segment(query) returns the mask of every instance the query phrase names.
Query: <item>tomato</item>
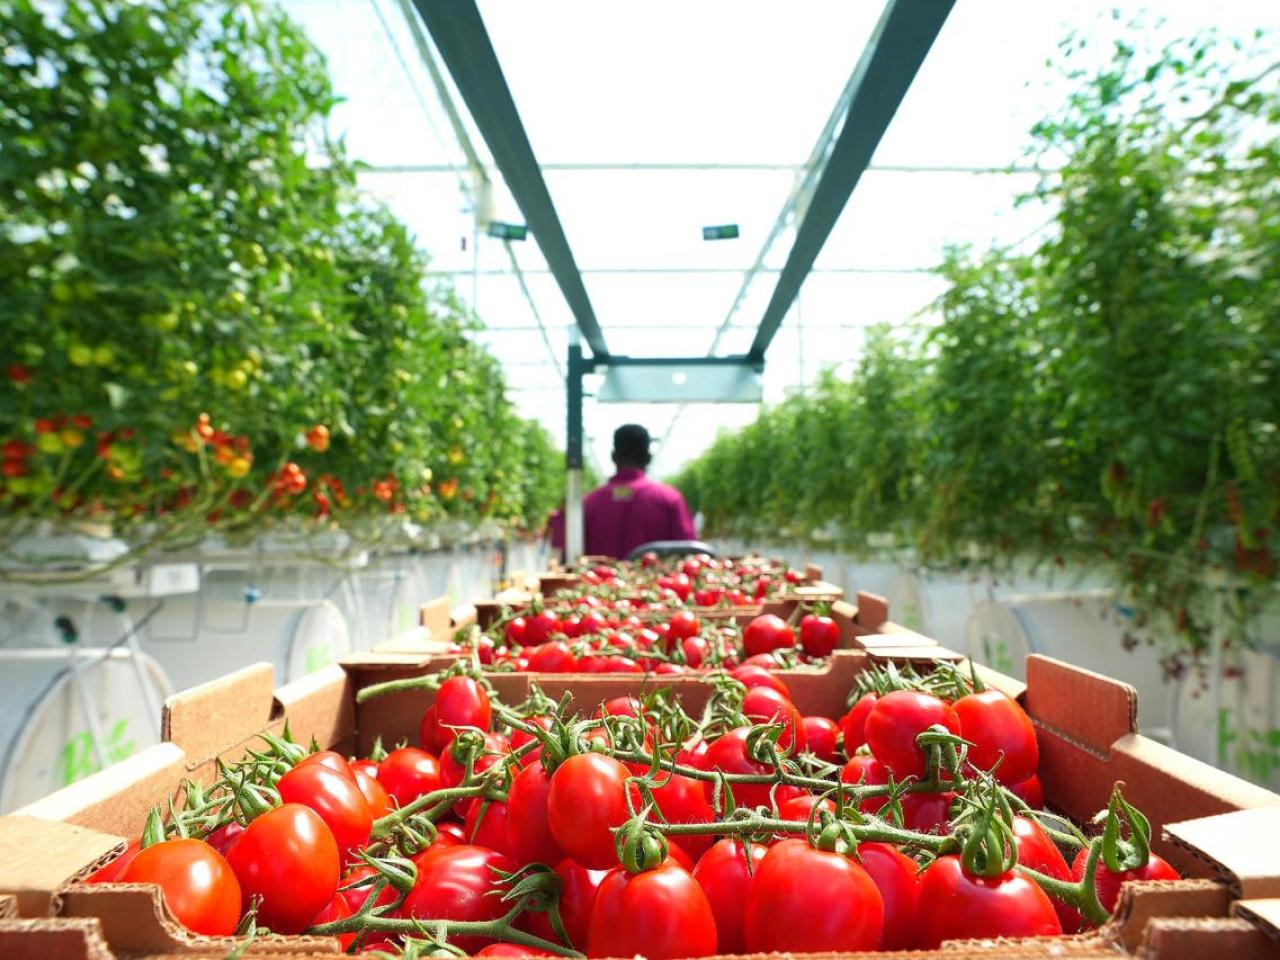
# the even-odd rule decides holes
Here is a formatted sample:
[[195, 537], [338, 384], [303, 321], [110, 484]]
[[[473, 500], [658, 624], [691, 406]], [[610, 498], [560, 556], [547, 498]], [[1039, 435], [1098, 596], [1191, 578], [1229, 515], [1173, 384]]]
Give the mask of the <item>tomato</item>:
[[353, 774], [362, 772], [372, 778], [376, 779], [378, 775], [378, 763], [370, 759], [355, 759], [349, 764]]
[[839, 760], [836, 745], [839, 728], [833, 720], [819, 716], [807, 716], [802, 719], [803, 738], [807, 751], [826, 763], [837, 764]]
[[1045, 798], [1043, 788], [1039, 777], [1034, 775], [1016, 784], [1009, 785], [1008, 789], [1017, 796], [1032, 809], [1042, 809], [1045, 804]]
[[546, 957], [555, 955], [518, 944], [501, 941], [497, 941], [479, 950], [474, 956], [481, 957]]
[[441, 789], [440, 767], [436, 757], [422, 750], [410, 746], [391, 751], [381, 762], [378, 769], [378, 781], [401, 808], [421, 796]]
[[839, 627], [831, 617], [809, 614], [802, 618], [799, 625], [799, 639], [804, 652], [811, 657], [828, 657], [839, 643]]
[[925, 753], [916, 743], [916, 736], [937, 723], [954, 733], [960, 734], [960, 724], [954, 710], [939, 698], [925, 693], [904, 690], [891, 692], [880, 698], [867, 716], [865, 732], [872, 754], [889, 768], [899, 780], [909, 776], [922, 777], [925, 772]]
[[141, 838], [135, 838], [129, 842], [124, 851], [84, 879], [86, 883], [94, 884], [118, 882], [121, 875], [141, 850]]
[[803, 752], [807, 746], [804, 737], [803, 718], [789, 699], [770, 687], [759, 686], [749, 689], [744, 698], [742, 710], [746, 717], [759, 723], [782, 724], [784, 730], [778, 740], [778, 745], [782, 750], [797, 753]]
[[508, 792], [506, 821], [507, 839], [506, 852], [520, 865], [535, 862], [554, 864], [563, 856], [563, 851], [551, 832], [548, 821], [548, 799], [550, 791], [550, 778], [538, 760], [515, 774]]
[[669, 628], [669, 636], [676, 640], [683, 640], [698, 634], [701, 628], [701, 623], [697, 616], [689, 611], [679, 611], [671, 616], [668, 622]]
[[119, 878], [121, 883], [151, 883], [160, 886], [169, 910], [184, 927], [196, 933], [212, 936], [226, 936], [234, 933], [239, 922], [241, 909], [241, 889], [235, 873], [224, 857], [206, 843], [192, 839], [174, 839], [156, 843], [140, 851], [125, 868]]
[[283, 802], [302, 804], [317, 813], [331, 832], [343, 859], [369, 843], [373, 817], [363, 794], [353, 777], [344, 776], [323, 763], [304, 763], [294, 767], [277, 782], [277, 789]]
[[217, 828], [204, 839], [216, 850], [225, 857], [235, 841], [244, 831], [245, 826], [233, 820]]
[[[475, 775], [495, 767], [510, 751], [509, 743], [504, 735], [495, 733], [484, 733], [483, 738], [483, 748], [473, 762], [472, 770]], [[441, 784], [446, 790], [460, 785], [466, 777], [466, 763], [456, 755], [457, 744], [448, 748], [441, 753], [439, 767]]]
[[541, 644], [550, 639], [552, 635], [563, 632], [563, 625], [559, 618], [552, 612], [545, 609], [527, 619], [525, 630], [524, 643], [531, 646]]
[[474, 728], [483, 732], [488, 731], [491, 720], [491, 705], [487, 692], [474, 678], [463, 676], [454, 676], [445, 680], [438, 691], [433, 708], [436, 712], [435, 720], [446, 742], [451, 741], [459, 728]]
[[[509, 743], [513, 753], [528, 743], [537, 740], [536, 735], [514, 728], [509, 735]], [[553, 725], [552, 717], [539, 715], [522, 718], [527, 725], [540, 728], [545, 731], [550, 731]], [[539, 746], [521, 756], [518, 762], [522, 766], [528, 766], [540, 759], [542, 747]]]
[[864, 869], [875, 884], [883, 902], [884, 912], [884, 928], [878, 948], [884, 950], [900, 950], [909, 949], [915, 946], [920, 885], [918, 864], [891, 844], [869, 842], [859, 845], [858, 853]]
[[[709, 745], [703, 759], [704, 769], [709, 771], [720, 770], [729, 774], [767, 774], [773, 772], [771, 768], [751, 758], [747, 753], [747, 738], [751, 731], [750, 727], [740, 727], [725, 733]], [[729, 786], [737, 806], [758, 807], [771, 807], [771, 793], [779, 805], [804, 792], [799, 788], [788, 785], [765, 784], [736, 784]], [[703, 785], [705, 794], [710, 801], [716, 785], [707, 780]]]
[[716, 842], [699, 860], [693, 871], [693, 876], [705, 894], [714, 916], [717, 934], [717, 953], [722, 954], [737, 954], [746, 952], [743, 924], [746, 898], [755, 869], [768, 851], [768, 847], [757, 842], [749, 846], [750, 866], [749, 870], [747, 849], [738, 838], [728, 837]]
[[[808, 822], [814, 807], [818, 807], [820, 812], [813, 816], [816, 823], [821, 815], [821, 811], [826, 811], [834, 814], [836, 810], [836, 804], [830, 798], [822, 797], [812, 794], [804, 794], [788, 800], [779, 806], [778, 817], [783, 820]], [[804, 836], [804, 830], [781, 832], [777, 835], [780, 839], [787, 836]]]
[[705, 894], [689, 872], [668, 859], [654, 869], [630, 875], [620, 867], [610, 871], [601, 884], [593, 910], [588, 939], [588, 957], [627, 957], [642, 955], [650, 960], [711, 956], [717, 952], [717, 934], [714, 916]]
[[335, 751], [329, 750], [316, 752], [305, 757], [299, 762], [298, 766], [310, 764], [319, 764], [325, 766], [349, 779], [354, 780], [354, 772], [351, 764], [345, 757]]
[[1031, 720], [1017, 702], [999, 690], [988, 689], [961, 698], [952, 705], [963, 737], [973, 744], [968, 751], [968, 762], [980, 770], [991, 772], [1000, 783], [1007, 785], [1022, 782], [1036, 773], [1039, 759], [1037, 739]]
[[[1018, 863], [1036, 870], [1053, 878], [1069, 882], [1073, 880], [1071, 871], [1057, 846], [1039, 824], [1027, 817], [1015, 816], [1012, 822]], [[1049, 895], [1064, 932], [1073, 933], [1079, 930], [1081, 923], [1081, 915], [1076, 909]]]
[[[859, 754], [851, 758], [841, 770], [839, 778], [842, 783], [870, 786], [880, 786], [888, 784], [888, 771], [880, 761], [869, 755]], [[869, 797], [861, 802], [860, 809], [867, 813], [876, 813], [887, 803], [887, 797]]]
[[1012, 870], [990, 879], [965, 872], [958, 855], [946, 855], [935, 860], [921, 875], [916, 947], [928, 950], [936, 949], [944, 940], [1004, 937], [1056, 936], [1063, 932], [1049, 897], [1032, 881]]
[[627, 716], [639, 719], [642, 715], [643, 705], [638, 698], [631, 696], [615, 697], [604, 703], [600, 711], [600, 716]]
[[339, 878], [339, 851], [333, 835], [318, 814], [299, 803], [286, 803], [253, 820], [228, 852], [227, 858], [240, 884], [243, 909], [247, 910], [254, 895], [262, 898], [258, 914], [259, 923], [277, 933], [298, 933], [307, 927], [312, 919], [333, 897]]
[[[1118, 874], [1111, 871], [1100, 860], [1095, 873], [1095, 889], [1100, 903], [1109, 912], [1114, 912], [1119, 897], [1121, 886], [1124, 882], [1133, 881], [1177, 880], [1181, 877], [1170, 864], [1152, 851], [1145, 866], [1125, 871]], [[1083, 879], [1087, 857], [1087, 848], [1082, 848], [1072, 863], [1072, 875], [1076, 880]]]
[[376, 778], [367, 774], [362, 769], [354, 771], [356, 783], [368, 806], [371, 814], [375, 820], [391, 812], [393, 807], [389, 794]]
[[511, 855], [508, 839], [508, 804], [500, 801], [486, 801], [478, 797], [466, 802], [465, 806], [464, 831], [467, 843], [495, 850], [507, 856]]
[[949, 792], [941, 793], [909, 793], [901, 798], [904, 827], [919, 832], [941, 834], [950, 832], [949, 820], [950, 808], [956, 794]]
[[[371, 892], [371, 885], [349, 889], [340, 889], [337, 894], [345, 899], [351, 913], [358, 912]], [[374, 867], [361, 863], [354, 867], [341, 879], [340, 887], [347, 887], [363, 879], [377, 876], [378, 872]], [[397, 893], [394, 887], [388, 884], [380, 891], [376, 900], [376, 905], [386, 905], [396, 901]]]
[[436, 708], [433, 703], [424, 713], [419, 726], [419, 739], [424, 749], [438, 753], [449, 743], [452, 738], [449, 732], [442, 729], [439, 724]]
[[579, 669], [579, 664], [568, 645], [562, 641], [553, 641], [531, 648], [528, 652], [528, 670], [535, 672], [555, 673], [572, 672]]
[[[493, 850], [471, 845], [460, 845], [443, 849], [428, 857], [415, 859], [419, 876], [401, 908], [404, 917], [425, 920], [450, 920], [466, 922], [484, 922], [500, 918], [510, 906], [500, 899], [507, 886], [498, 880], [494, 871], [513, 872], [516, 866], [505, 856]], [[449, 942], [471, 954], [492, 942], [492, 938], [467, 935], [451, 937]]]
[[518, 646], [524, 646], [527, 627], [527, 620], [523, 617], [516, 617], [506, 622], [504, 629], [504, 639], [509, 645]]
[[[353, 915], [355, 911], [342, 892], [337, 892], [330, 901], [312, 920], [309, 926], [316, 926], [345, 919]], [[341, 949], [345, 951], [355, 940], [358, 934], [354, 933], [337, 935]]]
[[711, 647], [706, 639], [700, 636], [684, 639], [681, 644], [682, 653], [688, 666], [695, 669], [701, 666]]
[[[716, 821], [714, 811], [706, 797], [702, 782], [679, 774], [659, 773], [658, 778], [662, 785], [653, 790], [653, 797], [661, 814], [670, 824], [710, 823]], [[679, 836], [678, 843], [695, 860], [703, 854], [715, 840], [714, 835], [691, 835]]]
[[768, 652], [774, 649], [794, 647], [795, 637], [792, 628], [781, 618], [771, 613], [754, 618], [743, 630], [743, 647], [748, 656]]
[[765, 686], [770, 687], [787, 699], [791, 700], [791, 694], [784, 681], [766, 667], [755, 663], [748, 662], [731, 670], [730, 676], [749, 689], [759, 686]]
[[813, 849], [805, 839], [787, 839], [773, 846], [756, 869], [746, 897], [744, 924], [746, 949], [752, 952], [823, 952], [873, 950], [881, 940], [884, 918], [884, 905], [877, 887], [865, 870], [851, 859], [835, 852]]
[[[569, 938], [569, 945], [580, 952], [585, 951], [588, 940], [591, 917], [599, 888], [609, 871], [588, 870], [570, 858], [563, 858], [555, 866], [555, 871], [561, 882], [559, 898], [559, 911], [562, 923]], [[530, 932], [552, 942], [559, 942], [546, 913], [531, 913], [525, 915]]]
[[581, 636], [589, 636], [603, 633], [607, 628], [605, 619], [595, 612], [588, 612], [582, 616], [581, 623]]
[[839, 722], [843, 740], [843, 748], [847, 757], [852, 757], [857, 749], [866, 743], [865, 727], [867, 718], [879, 699], [879, 695], [875, 693], [866, 693], [856, 702], [852, 708]]
[[617, 760], [597, 753], [572, 755], [557, 767], [551, 777], [547, 803], [548, 824], [552, 835], [565, 853], [589, 869], [606, 869], [618, 865], [612, 828], [620, 827], [629, 817], [625, 782], [631, 772]]

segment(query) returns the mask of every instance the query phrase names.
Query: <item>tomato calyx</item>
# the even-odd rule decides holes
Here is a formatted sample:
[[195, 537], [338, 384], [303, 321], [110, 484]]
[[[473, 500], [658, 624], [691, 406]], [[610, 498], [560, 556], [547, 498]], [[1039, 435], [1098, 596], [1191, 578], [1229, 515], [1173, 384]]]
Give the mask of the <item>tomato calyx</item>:
[[1122, 794], [1122, 783], [1116, 783], [1111, 794], [1104, 822], [1101, 849], [1102, 860], [1108, 870], [1118, 874], [1145, 866], [1150, 858], [1150, 825], [1147, 818], [1125, 800]]
[[993, 781], [985, 778], [978, 786], [976, 795], [967, 799], [973, 812], [964, 831], [960, 855], [964, 871], [973, 876], [996, 878], [1006, 874], [1017, 865], [1017, 850], [1012, 827], [1012, 812]]
[[622, 826], [615, 835], [615, 846], [620, 864], [629, 874], [636, 874], [655, 869], [667, 859], [670, 847], [664, 835], [646, 821], [651, 808], [647, 807]]

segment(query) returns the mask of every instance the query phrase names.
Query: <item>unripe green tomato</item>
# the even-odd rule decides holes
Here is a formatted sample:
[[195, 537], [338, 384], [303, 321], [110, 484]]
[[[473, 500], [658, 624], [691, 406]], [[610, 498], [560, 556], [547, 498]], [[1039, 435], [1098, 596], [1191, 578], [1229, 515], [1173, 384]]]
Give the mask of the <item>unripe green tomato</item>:
[[226, 384], [230, 389], [237, 390], [243, 389], [248, 384], [248, 377], [244, 370], [238, 368], [232, 370], [225, 375]]
[[68, 359], [73, 366], [80, 367], [89, 367], [94, 361], [94, 349], [85, 344], [76, 342], [72, 344], [68, 351]]
[[93, 352], [93, 361], [95, 365], [102, 366], [109, 366], [114, 362], [115, 356], [113, 348], [109, 345], [104, 344], [97, 347]]
[[42, 433], [37, 436], [36, 445], [40, 452], [50, 455], [55, 455], [61, 453], [64, 449], [64, 444], [62, 439], [58, 433], [52, 432]]

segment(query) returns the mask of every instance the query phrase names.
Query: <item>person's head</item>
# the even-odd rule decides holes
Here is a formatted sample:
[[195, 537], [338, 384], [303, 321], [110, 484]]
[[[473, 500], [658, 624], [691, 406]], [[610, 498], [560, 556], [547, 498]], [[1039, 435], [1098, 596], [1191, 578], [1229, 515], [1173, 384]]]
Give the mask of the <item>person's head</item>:
[[644, 469], [649, 465], [651, 458], [649, 449], [650, 443], [649, 433], [643, 426], [636, 424], [625, 424], [614, 432], [612, 458], [614, 463], [619, 469], [634, 468]]

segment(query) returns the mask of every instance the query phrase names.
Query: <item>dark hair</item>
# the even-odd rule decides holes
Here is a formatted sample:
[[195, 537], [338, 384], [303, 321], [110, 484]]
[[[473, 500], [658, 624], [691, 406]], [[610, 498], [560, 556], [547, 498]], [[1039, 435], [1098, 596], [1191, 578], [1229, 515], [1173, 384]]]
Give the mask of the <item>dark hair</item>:
[[650, 463], [651, 457], [649, 449], [651, 436], [643, 426], [636, 424], [625, 424], [614, 431], [613, 446], [613, 459], [616, 465], [645, 468]]

